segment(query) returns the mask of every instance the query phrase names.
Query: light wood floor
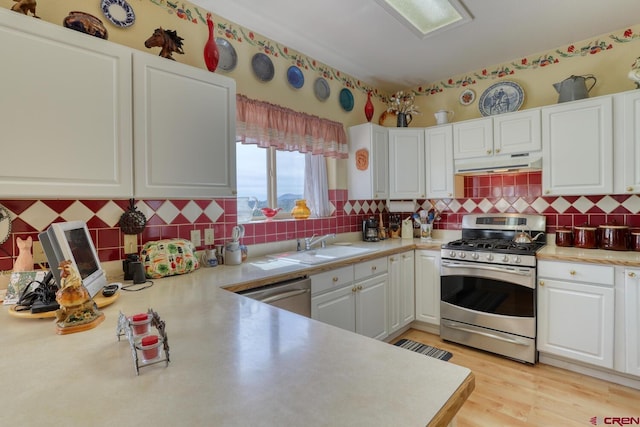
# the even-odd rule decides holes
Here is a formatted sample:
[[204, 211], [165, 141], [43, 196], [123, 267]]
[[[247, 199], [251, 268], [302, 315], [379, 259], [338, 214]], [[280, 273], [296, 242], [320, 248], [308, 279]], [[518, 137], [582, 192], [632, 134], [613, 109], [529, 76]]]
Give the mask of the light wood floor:
[[640, 417], [640, 391], [576, 373], [542, 364], [530, 365], [524, 364], [477, 350], [442, 341], [439, 336], [417, 330], [411, 329], [395, 340], [406, 338], [452, 352], [453, 356], [449, 362], [471, 369], [475, 375], [475, 388], [470, 397], [457, 414], [457, 427], [485, 426], [501, 426], [518, 427], [522, 426], [583, 427], [592, 426], [591, 417], [597, 417], [597, 425], [604, 425], [603, 417]]

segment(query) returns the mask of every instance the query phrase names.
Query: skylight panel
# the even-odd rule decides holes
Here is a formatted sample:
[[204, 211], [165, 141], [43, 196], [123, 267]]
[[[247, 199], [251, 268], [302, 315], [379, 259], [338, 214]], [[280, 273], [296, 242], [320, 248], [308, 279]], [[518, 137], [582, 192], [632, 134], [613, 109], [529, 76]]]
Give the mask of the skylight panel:
[[421, 38], [425, 38], [437, 32], [445, 30], [471, 21], [471, 17], [461, 4], [456, 0], [376, 0], [382, 6], [404, 25]]

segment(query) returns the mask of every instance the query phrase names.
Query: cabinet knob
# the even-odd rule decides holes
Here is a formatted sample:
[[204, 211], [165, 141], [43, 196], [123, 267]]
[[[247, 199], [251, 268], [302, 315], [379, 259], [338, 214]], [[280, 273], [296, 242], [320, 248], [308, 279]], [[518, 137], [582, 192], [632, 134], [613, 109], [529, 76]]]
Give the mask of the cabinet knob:
[[452, 193], [448, 193], [448, 196], [451, 197], [452, 195]]
[[495, 150], [496, 153], [500, 153], [501, 150], [499, 148]]
[[633, 187], [629, 186], [631, 187], [627, 187], [627, 191], [629, 192], [633, 192]]
[[395, 261], [395, 257], [390, 257], [390, 261], [393, 261], [391, 262]]
[[487, 150], [486, 152], [488, 155], [492, 153], [492, 150]]
[[550, 194], [551, 193], [550, 190], [545, 190], [545, 194]]
[[352, 293], [355, 293], [357, 290], [358, 289], [354, 286], [352, 289]]
[[376, 266], [372, 266], [371, 269], [373, 271], [374, 271], [378, 268]]
[[333, 277], [332, 280], [334, 283], [338, 281], [339, 280], [338, 277]]
[[629, 272], [628, 275], [629, 277], [634, 278], [636, 277], [636, 273], [633, 272]]
[[362, 285], [358, 285], [357, 288], [360, 292], [363, 288], [363, 286]]
[[573, 276], [576, 275], [576, 271], [574, 270], [570, 270], [569, 274]]
[[541, 280], [540, 282], [539, 280], [539, 285], [542, 286], [546, 285], [545, 284], [545, 282]]

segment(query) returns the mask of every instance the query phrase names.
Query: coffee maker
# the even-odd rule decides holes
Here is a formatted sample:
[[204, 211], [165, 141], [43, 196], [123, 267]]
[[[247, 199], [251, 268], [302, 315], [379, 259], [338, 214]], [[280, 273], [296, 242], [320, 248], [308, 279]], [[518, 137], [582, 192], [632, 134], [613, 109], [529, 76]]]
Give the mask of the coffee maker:
[[379, 231], [379, 226], [378, 222], [373, 216], [363, 221], [363, 231], [362, 229], [363, 241], [371, 242], [379, 241], [378, 233]]

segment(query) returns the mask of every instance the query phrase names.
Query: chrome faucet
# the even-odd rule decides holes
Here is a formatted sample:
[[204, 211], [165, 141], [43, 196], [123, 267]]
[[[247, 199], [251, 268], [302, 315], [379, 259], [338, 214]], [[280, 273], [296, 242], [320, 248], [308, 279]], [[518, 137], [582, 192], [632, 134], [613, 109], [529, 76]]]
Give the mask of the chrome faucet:
[[[315, 234], [308, 238], [304, 238], [304, 250], [306, 251], [311, 249], [314, 245], [320, 244], [322, 248], [326, 247], [326, 240], [329, 238], [336, 238], [336, 233], [331, 233], [323, 236], [319, 237], [314, 240]], [[298, 246], [298, 250], [302, 250], [299, 244]]]

